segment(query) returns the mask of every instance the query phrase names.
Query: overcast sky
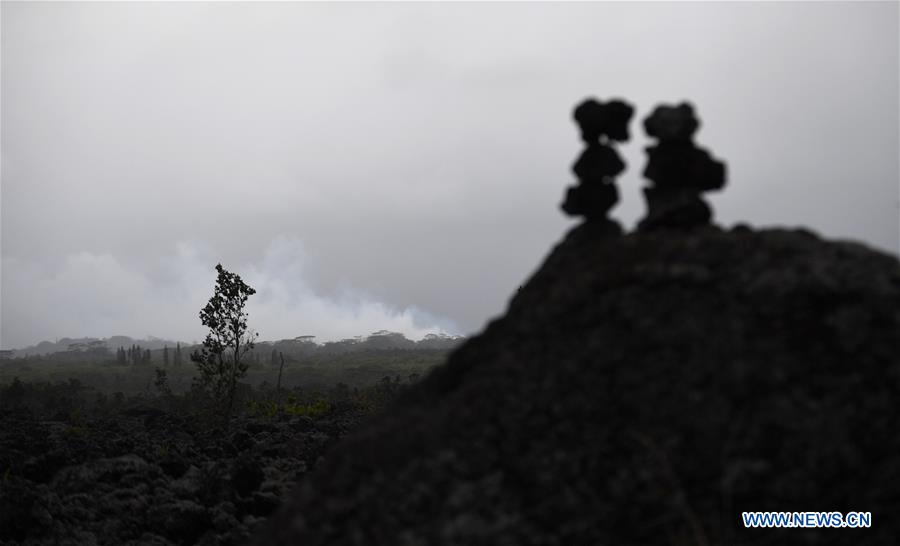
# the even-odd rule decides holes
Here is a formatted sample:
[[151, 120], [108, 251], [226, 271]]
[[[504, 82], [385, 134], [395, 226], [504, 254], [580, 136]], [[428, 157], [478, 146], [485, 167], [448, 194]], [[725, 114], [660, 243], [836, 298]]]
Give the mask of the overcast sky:
[[898, 245], [898, 3], [583, 3], [573, 4], [39, 3], [2, 3], [2, 253], [0, 347], [11, 348], [65, 336], [149, 335], [190, 341], [204, 337], [197, 313], [212, 294], [217, 261], [259, 290], [249, 301], [250, 323], [265, 340], [308, 334], [331, 340], [388, 328], [417, 338], [428, 332], [473, 333], [504, 311], [509, 295], [533, 272], [554, 243], [574, 224], [558, 208], [581, 147], [570, 109], [585, 97], [624, 97], [637, 107], [630, 142], [619, 148], [630, 169], [618, 180], [622, 199], [611, 215], [630, 229], [642, 215], [643, 119], [658, 102], [693, 101], [703, 122], [696, 141], [729, 164], [729, 185], [710, 198], [720, 224], [806, 226], [830, 238], [853, 239], [896, 254]]

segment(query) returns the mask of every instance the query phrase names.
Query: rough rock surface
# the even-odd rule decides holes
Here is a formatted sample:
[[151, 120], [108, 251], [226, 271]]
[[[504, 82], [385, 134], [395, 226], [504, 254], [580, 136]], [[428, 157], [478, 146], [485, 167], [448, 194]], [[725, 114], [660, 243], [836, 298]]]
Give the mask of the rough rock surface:
[[[900, 429], [900, 269], [897, 259], [854, 243], [825, 241], [806, 231], [702, 228], [681, 232], [662, 231], [611, 236], [587, 223], [574, 228], [511, 301], [507, 313], [457, 350], [444, 365], [407, 393], [379, 422], [346, 439], [317, 468], [255, 538], [254, 544], [417, 544], [612, 544], [892, 544], [900, 534]], [[871, 529], [743, 529], [740, 516], [745, 511], [872, 511]]]
[[614, 179], [627, 167], [612, 145], [616, 142], [623, 142], [629, 139], [628, 124], [634, 111], [633, 107], [623, 101], [616, 99], [603, 103], [594, 99], [587, 99], [577, 106], [573, 113], [573, 117], [580, 128], [582, 139], [586, 146], [572, 168], [579, 183], [568, 188], [561, 208], [567, 215], [582, 216], [595, 221], [605, 219], [608, 212], [618, 201], [619, 197]]
[[236, 418], [231, 434], [218, 429], [201, 429], [197, 424], [149, 407], [131, 412], [136, 418], [129, 418], [127, 412], [108, 419], [77, 426], [61, 422], [39, 420], [27, 413], [0, 413], [0, 546], [151, 544], [161, 546], [200, 544], [207, 546], [227, 546], [247, 541], [252, 529], [275, 510], [307, 469], [313, 467], [327, 448], [357, 424], [350, 416], [337, 414], [318, 418], [292, 417], [274, 422], [261, 418]]
[[712, 209], [700, 196], [702, 192], [722, 189], [726, 181], [726, 165], [715, 159], [705, 150], [696, 146], [692, 139], [700, 124], [690, 103], [682, 103], [676, 106], [660, 105], [643, 121], [647, 135], [658, 140], [658, 144], [646, 148], [648, 162], [643, 175], [652, 182], [652, 186], [643, 190], [648, 207], [647, 215], [638, 225], [640, 230], [691, 228], [709, 224], [712, 218]]

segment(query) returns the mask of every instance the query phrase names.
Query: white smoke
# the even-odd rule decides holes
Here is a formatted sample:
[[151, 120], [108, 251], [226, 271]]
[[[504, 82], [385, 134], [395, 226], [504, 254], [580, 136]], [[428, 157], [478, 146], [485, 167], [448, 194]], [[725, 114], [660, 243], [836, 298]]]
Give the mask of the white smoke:
[[[2, 299], [0, 303], [0, 346], [7, 348], [21, 347], [60, 337], [105, 337], [123, 335], [140, 338], [150, 335], [173, 340], [194, 341], [206, 336], [197, 314], [213, 293], [216, 275], [214, 268], [218, 261], [214, 250], [199, 242], [179, 242], [170, 256], [161, 256], [152, 267], [128, 266], [111, 255], [84, 251], [66, 256], [60, 263], [50, 264], [4, 256], [2, 260]], [[411, 339], [418, 339], [429, 333], [457, 333], [458, 329], [451, 320], [439, 318], [413, 306], [397, 307], [378, 300], [357, 287], [344, 286], [334, 294], [319, 294], [310, 281], [311, 258], [299, 240], [279, 236], [267, 246], [259, 263], [222, 264], [224, 268], [239, 275], [258, 292], [248, 299], [249, 326], [260, 335], [260, 340], [274, 340], [314, 334], [317, 341], [337, 340], [384, 330], [401, 332]]]

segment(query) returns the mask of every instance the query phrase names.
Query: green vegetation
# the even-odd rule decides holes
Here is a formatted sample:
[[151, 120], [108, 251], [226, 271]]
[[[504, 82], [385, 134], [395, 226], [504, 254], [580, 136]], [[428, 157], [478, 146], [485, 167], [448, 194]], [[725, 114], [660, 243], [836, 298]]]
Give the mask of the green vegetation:
[[[446, 357], [464, 338], [433, 333], [416, 342], [396, 332], [379, 331], [367, 336], [320, 344], [312, 342], [313, 335], [259, 344], [249, 332], [244, 305], [255, 290], [243, 282], [240, 277], [217, 265], [218, 275], [214, 295], [200, 313], [201, 322], [210, 329], [203, 344], [190, 346], [151, 338], [140, 342], [120, 335], [104, 340], [90, 338], [75, 340], [65, 338], [53, 344], [46, 342], [23, 350], [20, 356], [6, 355], [0, 366], [0, 406], [25, 407], [40, 415], [52, 415], [63, 421], [73, 421], [73, 416], [89, 410], [92, 414], [120, 411], [129, 405], [144, 404], [183, 415], [228, 421], [234, 413], [262, 417], [316, 417], [349, 410], [363, 414], [377, 413], [401, 387], [411, 383], [445, 361]], [[182, 366], [182, 351], [187, 351], [198, 367]], [[66, 347], [47, 354], [39, 350]]]
[[[377, 414], [402, 387], [413, 383], [444, 362], [450, 349], [358, 349], [342, 353], [313, 349], [302, 355], [284, 356], [280, 394], [277, 388], [280, 360], [248, 358], [247, 374], [235, 384], [233, 413], [264, 418], [303, 416], [315, 418], [335, 412], [349, 412], [364, 415]], [[35, 413], [78, 425], [80, 415], [104, 415], [114, 413], [135, 405], [154, 406], [183, 415], [208, 413], [208, 401], [192, 389], [196, 373], [190, 366], [166, 366], [155, 357], [153, 362], [164, 365], [150, 366], [140, 363], [121, 365], [113, 358], [94, 360], [94, 353], [85, 353], [85, 359], [78, 360], [68, 353], [18, 358], [0, 363], [0, 406], [26, 407]], [[247, 354], [268, 354], [271, 350], [268, 343]], [[163, 355], [160, 349], [153, 357]]]
[[[134, 408], [155, 408], [190, 419], [198, 417], [203, 422], [207, 407], [191, 390], [177, 395], [155, 386], [156, 393], [151, 391], [128, 395], [118, 391], [110, 394], [85, 385], [76, 379], [53, 383], [44, 381], [24, 382], [17, 377], [8, 383], [0, 383], [0, 413], [5, 410], [25, 411], [36, 416], [69, 424], [68, 433], [77, 436], [83, 433], [88, 419], [116, 415]], [[274, 388], [265, 383], [256, 388], [244, 383], [238, 384], [235, 395], [235, 417], [267, 418], [273, 420], [294, 417], [317, 418], [334, 414], [351, 414], [362, 416], [377, 414], [402, 390], [418, 380], [416, 374], [403, 379], [396, 375], [392, 377], [386, 376], [364, 387], [352, 387], [344, 383], [339, 383], [328, 388], [293, 386], [280, 397]]]
[[[155, 396], [159, 392], [156, 385], [158, 379], [157, 368], [165, 372], [165, 383], [174, 395], [189, 393], [196, 372], [189, 366], [162, 366], [159, 350], [154, 355], [153, 365], [117, 365], [114, 359], [94, 359], [89, 357], [77, 360], [66, 354], [59, 359], [57, 354], [12, 359], [0, 363], [0, 385], [11, 385], [16, 377], [20, 382], [35, 383], [65, 384], [74, 379], [82, 389], [109, 395], [118, 392], [125, 396]], [[304, 355], [286, 356], [281, 385], [287, 390], [295, 389], [325, 391], [342, 382], [351, 388], [364, 388], [375, 384], [387, 376], [407, 381], [412, 376], [423, 376], [436, 366], [442, 364], [449, 353], [450, 349], [390, 349], [376, 350], [362, 349], [357, 351], [342, 353], [314, 351]], [[277, 381], [280, 362], [273, 365], [266, 358], [262, 364], [249, 357], [247, 373], [238, 383], [236, 388], [274, 389]], [[249, 355], [268, 353], [272, 350], [268, 345], [257, 346]]]

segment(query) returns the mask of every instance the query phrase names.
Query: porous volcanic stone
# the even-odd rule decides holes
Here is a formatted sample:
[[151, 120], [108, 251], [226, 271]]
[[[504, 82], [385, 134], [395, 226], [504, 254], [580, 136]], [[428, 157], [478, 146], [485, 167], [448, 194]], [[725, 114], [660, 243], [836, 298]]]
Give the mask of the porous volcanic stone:
[[[413, 544], [592, 544], [615, 545], [674, 544], [893, 544], [900, 535], [900, 433], [900, 267], [896, 258], [854, 243], [825, 241], [804, 230], [753, 230], [744, 226], [729, 232], [710, 226], [684, 232], [657, 231], [614, 237], [598, 236], [587, 223], [570, 232], [510, 303], [507, 313], [453, 353], [447, 362], [412, 389], [377, 422], [336, 446], [255, 539], [255, 545]], [[872, 511], [871, 529], [743, 529], [740, 512], [747, 511]]]
[[625, 169], [626, 165], [613, 146], [614, 141], [626, 141], [629, 137], [628, 125], [634, 110], [629, 104], [617, 99], [605, 103], [592, 99], [587, 99], [578, 105], [573, 112], [573, 117], [579, 126], [583, 140], [586, 146], [571, 169], [578, 179], [578, 184], [568, 187], [561, 208], [567, 215], [584, 217], [590, 220], [605, 221], [608, 211], [617, 203], [619, 196], [614, 180]]

